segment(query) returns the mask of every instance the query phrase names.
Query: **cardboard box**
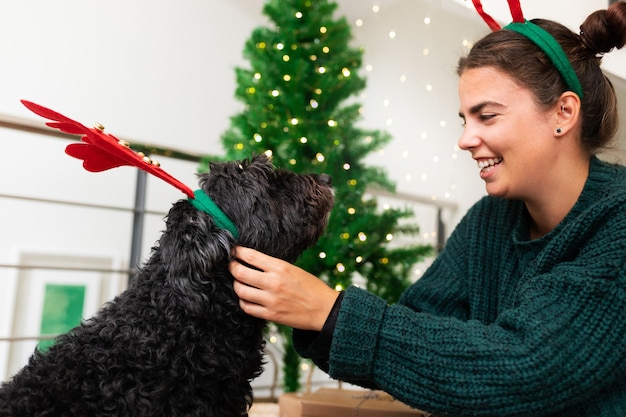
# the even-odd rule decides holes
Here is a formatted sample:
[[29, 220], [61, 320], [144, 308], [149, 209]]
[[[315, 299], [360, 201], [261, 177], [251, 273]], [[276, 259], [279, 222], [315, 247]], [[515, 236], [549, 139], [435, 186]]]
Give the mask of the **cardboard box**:
[[394, 399], [389, 395], [381, 391], [355, 390], [321, 388], [314, 393], [302, 394], [301, 399], [301, 417], [429, 417], [428, 413], [412, 408]]
[[302, 413], [302, 409], [301, 398], [303, 394], [299, 393], [283, 393], [279, 398], [278, 405], [279, 403], [279, 417], [301, 417]]

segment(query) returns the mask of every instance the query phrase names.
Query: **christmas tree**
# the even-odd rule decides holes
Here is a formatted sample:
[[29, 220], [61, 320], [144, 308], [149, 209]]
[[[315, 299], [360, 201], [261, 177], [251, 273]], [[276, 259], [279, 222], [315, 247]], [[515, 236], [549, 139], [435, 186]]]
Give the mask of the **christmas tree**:
[[[380, 209], [377, 201], [368, 193], [368, 189], [382, 188], [393, 192], [394, 186], [382, 168], [369, 166], [364, 163], [365, 156], [382, 147], [392, 139], [388, 133], [356, 127], [361, 115], [361, 104], [347, 100], [365, 88], [366, 82], [358, 73], [362, 62], [362, 49], [350, 47], [351, 31], [346, 19], [332, 17], [338, 4], [325, 0], [267, 0], [262, 11], [275, 26], [256, 28], [244, 46], [244, 57], [250, 62], [250, 68], [236, 68], [236, 98], [245, 104], [244, 111], [231, 117], [231, 126], [222, 137], [227, 159], [243, 159], [263, 152], [271, 154], [274, 165], [301, 173], [326, 173], [332, 176], [336, 202], [326, 233], [315, 246], [304, 253], [296, 264], [338, 289], [347, 288], [356, 276], [364, 277], [367, 289], [393, 303], [410, 282], [411, 267], [433, 251], [430, 245], [393, 246], [393, 238], [403, 234], [417, 234], [420, 228], [407, 220], [413, 215], [410, 209]], [[300, 386], [300, 359], [293, 349], [287, 328], [285, 332], [284, 375], [284, 392], [297, 391]]]

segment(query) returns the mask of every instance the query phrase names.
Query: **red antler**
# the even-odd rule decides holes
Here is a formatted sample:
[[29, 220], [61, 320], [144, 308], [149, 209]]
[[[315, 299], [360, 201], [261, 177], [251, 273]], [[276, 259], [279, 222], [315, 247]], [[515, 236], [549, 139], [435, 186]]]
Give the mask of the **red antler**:
[[522, 12], [520, 4], [520, 0], [508, 0], [509, 7], [511, 12], [511, 15], [513, 19], [513, 22], [524, 23], [525, 19]]
[[89, 128], [52, 110], [26, 100], [20, 100], [26, 107], [33, 112], [43, 117], [55, 121], [45, 123], [49, 126], [70, 134], [82, 135], [82, 143], [69, 144], [66, 148], [66, 154], [83, 160], [83, 167], [90, 172], [98, 172], [121, 166], [134, 166], [151, 174], [167, 182], [183, 192], [190, 198], [195, 198], [192, 190], [163, 170], [153, 161], [144, 155], [131, 150], [127, 142], [118, 139], [112, 135], [103, 133], [103, 128]]
[[[493, 32], [501, 29], [501, 26], [488, 14], [484, 12], [481, 2], [481, 0], [472, 0], [475, 7], [477, 11]], [[514, 22], [524, 23], [525, 21], [521, 8], [519, 0], [507, 0], [508, 2], [510, 11]]]

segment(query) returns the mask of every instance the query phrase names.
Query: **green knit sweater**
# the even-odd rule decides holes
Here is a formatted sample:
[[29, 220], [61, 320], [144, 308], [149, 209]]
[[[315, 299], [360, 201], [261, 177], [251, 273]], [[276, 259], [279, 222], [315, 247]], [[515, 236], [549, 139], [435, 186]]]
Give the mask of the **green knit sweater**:
[[[485, 197], [472, 207], [449, 238], [445, 248], [421, 279], [406, 290], [397, 304], [391, 305], [359, 288], [351, 287], [344, 292], [330, 340], [301, 330], [294, 333], [295, 346], [302, 356], [311, 358], [333, 378], [372, 388], [382, 389], [401, 401], [420, 409], [450, 416], [565, 416], [614, 417], [626, 415], [626, 168], [607, 164], [593, 157], [589, 176], [581, 196], [566, 218], [549, 235], [529, 241], [529, 217], [523, 202]], [[559, 191], [554, 189], [554, 198], [559, 199]]]

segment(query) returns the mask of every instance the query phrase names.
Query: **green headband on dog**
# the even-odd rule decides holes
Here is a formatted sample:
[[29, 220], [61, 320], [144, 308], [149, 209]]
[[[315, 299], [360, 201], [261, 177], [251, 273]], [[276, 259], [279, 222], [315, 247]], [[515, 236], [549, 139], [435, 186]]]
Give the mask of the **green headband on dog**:
[[[513, 22], [503, 28], [504, 29], [514, 31], [526, 37], [534, 43], [547, 55], [566, 83], [568, 87], [581, 98], [583, 97], [582, 87], [578, 78], [573, 68], [561, 46], [547, 31], [535, 24], [524, 19], [519, 0], [507, 0], [513, 18]], [[493, 31], [502, 29], [501, 26], [490, 16], [483, 11], [480, 0], [473, 0], [474, 5], [478, 13]]]
[[237, 228], [233, 222], [228, 217], [216, 204], [203, 190], [199, 189], [194, 192], [194, 198], [189, 198], [189, 202], [197, 209], [205, 212], [212, 216], [213, 219], [217, 226], [223, 229], [230, 231], [234, 238], [238, 239], [239, 236]]

